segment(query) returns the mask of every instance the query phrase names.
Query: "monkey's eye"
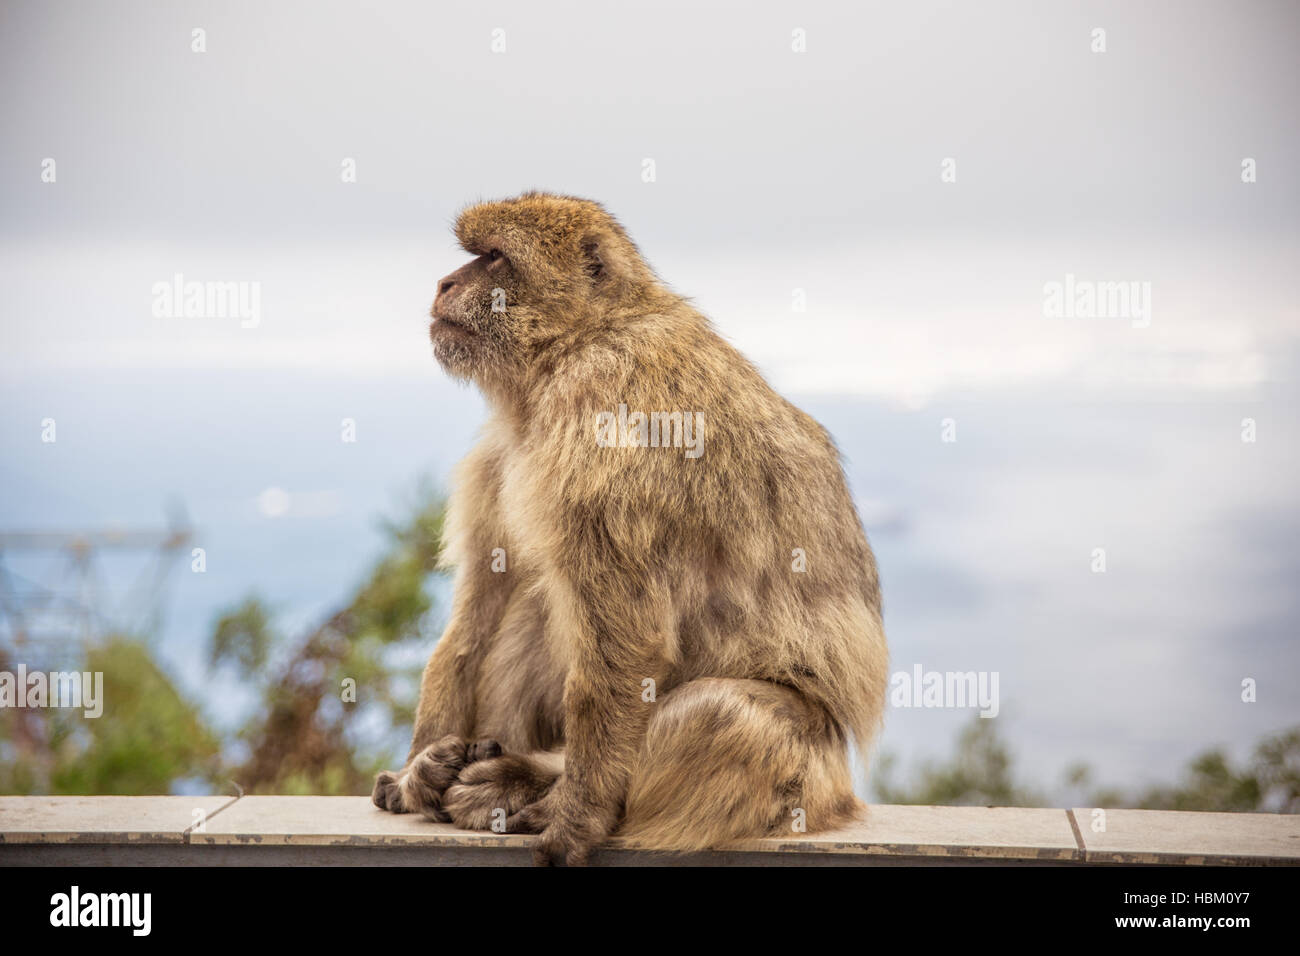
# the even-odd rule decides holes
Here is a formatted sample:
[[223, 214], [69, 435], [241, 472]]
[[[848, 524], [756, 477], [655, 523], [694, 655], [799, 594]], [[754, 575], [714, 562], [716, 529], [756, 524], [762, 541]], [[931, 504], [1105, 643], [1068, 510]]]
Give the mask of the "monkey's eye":
[[493, 248], [488, 254], [489, 261], [495, 261], [500, 259], [504, 256], [499, 249]]

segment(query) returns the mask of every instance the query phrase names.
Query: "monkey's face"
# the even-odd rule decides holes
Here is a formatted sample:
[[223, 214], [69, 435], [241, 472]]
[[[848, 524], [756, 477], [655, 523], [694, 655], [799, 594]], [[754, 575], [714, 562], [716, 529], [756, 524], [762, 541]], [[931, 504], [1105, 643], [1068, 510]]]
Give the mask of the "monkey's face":
[[450, 374], [489, 388], [522, 384], [530, 369], [550, 367], [546, 352], [557, 353], [579, 342], [618, 311], [647, 309], [645, 297], [656, 284], [653, 275], [616, 221], [592, 201], [531, 192], [512, 200], [477, 204], [461, 212], [456, 225], [457, 238], [474, 259], [440, 281], [431, 313], [434, 320], [430, 330], [435, 356]]
[[[430, 333], [435, 357], [451, 375], [487, 386], [520, 378], [545, 344], [578, 332], [600, 306], [595, 277], [583, 268], [577, 246], [571, 256], [557, 255], [556, 248], [562, 241], [558, 236], [529, 236], [513, 245], [505, 240], [492, 240], [470, 250], [476, 257], [440, 281], [432, 308]], [[546, 255], [529, 257], [529, 251], [545, 250]]]
[[492, 247], [439, 281], [431, 313], [430, 335], [435, 357], [449, 373], [459, 378], [478, 379], [484, 372], [511, 362], [518, 354], [518, 317], [512, 314], [512, 307], [517, 306], [518, 277], [509, 259], [499, 248]]

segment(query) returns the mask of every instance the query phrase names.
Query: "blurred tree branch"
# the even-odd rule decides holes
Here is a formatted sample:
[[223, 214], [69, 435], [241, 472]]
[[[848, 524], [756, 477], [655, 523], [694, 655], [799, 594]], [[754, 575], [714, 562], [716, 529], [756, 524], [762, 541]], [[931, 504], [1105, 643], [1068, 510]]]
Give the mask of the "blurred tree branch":
[[379, 732], [407, 725], [413, 720], [414, 699], [401, 688], [415, 684], [421, 666], [389, 664], [390, 649], [425, 636], [423, 625], [432, 604], [426, 585], [440, 558], [444, 511], [442, 501], [429, 495], [405, 524], [387, 526], [392, 545], [351, 600], [301, 640], [274, 677], [267, 677], [264, 667], [278, 641], [271, 624], [272, 615], [257, 598], [249, 598], [219, 619], [213, 631], [210, 659], [236, 667], [242, 678], [258, 686], [264, 702], [239, 735], [249, 745], [250, 757], [230, 773], [249, 793], [369, 793], [373, 774], [388, 757], [371, 746], [363, 757], [351, 732], [365, 715]]
[[[1085, 799], [1087, 805], [1107, 808], [1300, 813], [1300, 726], [1263, 739], [1245, 765], [1237, 768], [1221, 750], [1206, 751], [1191, 762], [1180, 784], [1153, 787], [1136, 794], [1114, 788], [1092, 789]], [[960, 732], [952, 758], [946, 763], [926, 763], [910, 785], [895, 785], [896, 757], [886, 753], [878, 759], [873, 778], [874, 790], [881, 802], [892, 804], [937, 805], [1048, 806], [1042, 794], [1014, 781], [1011, 753], [996, 732], [992, 721], [976, 717]], [[1068, 790], [1091, 786], [1092, 771], [1086, 764], [1075, 764], [1066, 771], [1064, 785]]]

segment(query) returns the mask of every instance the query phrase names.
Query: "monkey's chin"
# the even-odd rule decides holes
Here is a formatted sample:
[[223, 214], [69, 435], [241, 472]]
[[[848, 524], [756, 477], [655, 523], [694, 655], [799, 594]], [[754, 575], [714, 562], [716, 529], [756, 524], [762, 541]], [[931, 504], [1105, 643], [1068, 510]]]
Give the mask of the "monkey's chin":
[[433, 342], [433, 356], [446, 373], [459, 380], [470, 380], [477, 363], [476, 352], [465, 339], [469, 336], [447, 336], [431, 335]]
[[477, 336], [467, 327], [457, 322], [452, 322], [445, 319], [434, 319], [429, 328], [429, 335], [436, 356], [446, 355], [453, 356], [465, 354], [475, 347]]

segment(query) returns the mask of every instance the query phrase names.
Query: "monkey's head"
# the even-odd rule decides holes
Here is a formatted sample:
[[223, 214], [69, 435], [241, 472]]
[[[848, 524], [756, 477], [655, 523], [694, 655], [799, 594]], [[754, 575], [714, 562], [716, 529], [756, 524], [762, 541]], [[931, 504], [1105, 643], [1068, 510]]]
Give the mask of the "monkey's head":
[[593, 328], [648, 309], [664, 290], [618, 222], [597, 203], [584, 199], [533, 192], [508, 200], [475, 204], [460, 213], [454, 230], [460, 245], [475, 258], [439, 281], [429, 329], [435, 357], [451, 375], [487, 386], [520, 381], [549, 350], [583, 340]]

